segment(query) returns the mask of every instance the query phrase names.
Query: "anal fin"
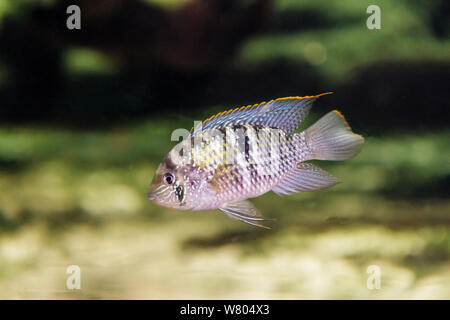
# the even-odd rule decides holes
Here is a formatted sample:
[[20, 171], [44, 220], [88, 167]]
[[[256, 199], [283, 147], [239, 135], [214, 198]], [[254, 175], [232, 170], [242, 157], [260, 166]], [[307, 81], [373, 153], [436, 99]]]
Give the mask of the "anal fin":
[[309, 192], [322, 189], [332, 186], [340, 182], [337, 179], [325, 171], [312, 164], [306, 163], [298, 163], [294, 170], [287, 174], [281, 182], [277, 186], [272, 189], [272, 191], [279, 195], [288, 195], [299, 192]]
[[263, 217], [260, 213], [252, 204], [252, 203], [247, 200], [240, 200], [242, 201], [237, 201], [229, 203], [219, 209], [228, 216], [233, 219], [241, 221], [251, 225], [263, 228], [270, 229], [270, 227], [264, 226], [257, 221], [273, 220], [271, 219], [267, 219]]

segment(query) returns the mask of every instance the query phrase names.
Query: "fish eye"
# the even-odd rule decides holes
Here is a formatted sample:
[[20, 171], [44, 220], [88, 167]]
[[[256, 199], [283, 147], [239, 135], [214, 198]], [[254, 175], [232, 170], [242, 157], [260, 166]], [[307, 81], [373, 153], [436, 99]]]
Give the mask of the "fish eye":
[[166, 173], [165, 175], [164, 173], [163, 180], [166, 184], [170, 185], [174, 183], [175, 179], [174, 175], [171, 173]]

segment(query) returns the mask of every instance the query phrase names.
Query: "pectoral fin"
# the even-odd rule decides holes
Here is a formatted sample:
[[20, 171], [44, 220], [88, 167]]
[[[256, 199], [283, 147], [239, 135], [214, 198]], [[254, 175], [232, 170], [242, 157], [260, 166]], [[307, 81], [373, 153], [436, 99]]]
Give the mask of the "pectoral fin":
[[267, 219], [262, 216], [259, 212], [252, 204], [252, 203], [247, 200], [243, 200], [229, 203], [219, 209], [228, 216], [234, 219], [259, 227], [263, 228], [270, 229], [270, 228], [260, 224], [258, 221], [264, 221], [272, 219]]
[[292, 172], [288, 173], [278, 185], [271, 190], [279, 195], [287, 195], [299, 192], [308, 192], [326, 188], [339, 183], [337, 179], [325, 171], [314, 165], [307, 163], [299, 163]]

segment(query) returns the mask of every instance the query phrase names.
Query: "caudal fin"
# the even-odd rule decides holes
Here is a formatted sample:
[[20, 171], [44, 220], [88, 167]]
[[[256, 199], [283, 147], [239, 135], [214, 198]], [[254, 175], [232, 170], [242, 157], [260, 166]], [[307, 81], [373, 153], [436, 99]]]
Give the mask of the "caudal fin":
[[336, 110], [335, 110], [325, 115], [305, 131], [305, 134], [307, 141], [311, 147], [312, 151], [310, 159], [325, 160], [345, 160], [357, 155], [361, 150], [365, 139], [361, 136], [352, 132], [350, 127], [343, 116]]

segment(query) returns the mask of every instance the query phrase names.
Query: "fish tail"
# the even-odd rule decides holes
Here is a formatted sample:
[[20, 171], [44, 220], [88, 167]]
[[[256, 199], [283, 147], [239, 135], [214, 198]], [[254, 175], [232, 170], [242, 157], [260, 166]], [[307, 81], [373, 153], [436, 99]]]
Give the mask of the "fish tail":
[[361, 151], [364, 138], [357, 134], [353, 133], [350, 127], [342, 114], [339, 111], [335, 110], [325, 115], [314, 124], [306, 130], [304, 130], [306, 142], [310, 149], [311, 153], [308, 158], [317, 160], [346, 160], [356, 155]]

